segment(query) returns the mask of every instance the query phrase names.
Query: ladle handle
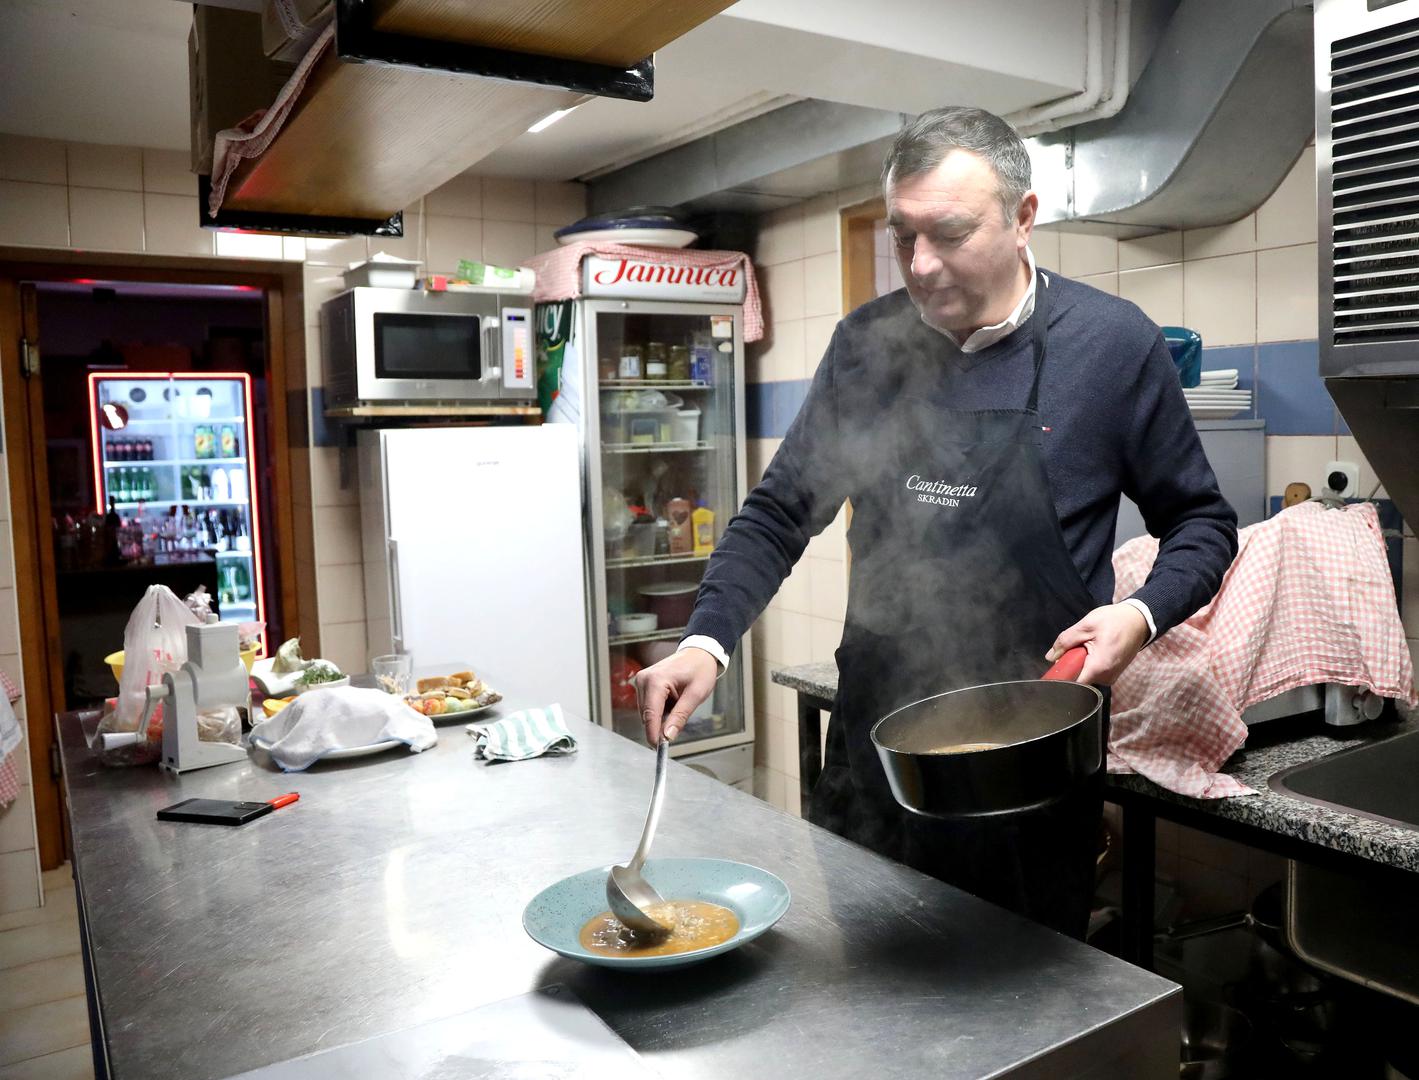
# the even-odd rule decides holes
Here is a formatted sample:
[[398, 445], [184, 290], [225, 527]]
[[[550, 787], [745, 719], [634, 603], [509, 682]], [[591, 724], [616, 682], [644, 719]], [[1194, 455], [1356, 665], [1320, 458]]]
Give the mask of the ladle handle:
[[665, 784], [669, 755], [669, 741], [662, 737], [658, 745], [653, 792], [642, 834], [637, 848], [629, 864], [630, 869], [639, 871], [649, 851], [664, 799]]
[[1083, 668], [1088, 655], [1087, 649], [1083, 646], [1077, 646], [1066, 651], [1043, 675], [1041, 679], [1053, 681], [1076, 681]]

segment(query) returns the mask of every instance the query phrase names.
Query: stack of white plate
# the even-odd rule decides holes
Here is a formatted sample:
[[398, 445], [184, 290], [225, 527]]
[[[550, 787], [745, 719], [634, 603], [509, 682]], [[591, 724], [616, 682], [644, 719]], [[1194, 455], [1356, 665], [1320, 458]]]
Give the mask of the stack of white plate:
[[1239, 373], [1236, 369], [1203, 372], [1199, 386], [1183, 390], [1191, 413], [1195, 419], [1231, 419], [1251, 409], [1251, 390], [1237, 388]]

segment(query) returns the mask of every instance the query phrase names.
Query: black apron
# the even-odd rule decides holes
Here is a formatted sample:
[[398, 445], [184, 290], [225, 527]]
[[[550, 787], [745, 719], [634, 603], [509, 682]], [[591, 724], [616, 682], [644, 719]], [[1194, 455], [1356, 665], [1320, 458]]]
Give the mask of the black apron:
[[1066, 547], [1044, 469], [1038, 400], [1050, 306], [1049, 286], [1039, 274], [1033, 315], [1034, 377], [1025, 409], [958, 411], [908, 383], [893, 406], [893, 428], [873, 443], [880, 458], [866, 469], [873, 482], [855, 484], [850, 542], [853, 555], [846, 626], [836, 657], [840, 676], [821, 777], [812, 792], [811, 821], [981, 897], [1076, 937], [1082, 937], [1089, 913], [1102, 794], [1102, 772], [1062, 805], [983, 823], [936, 821], [907, 813], [894, 800], [868, 732], [876, 720], [904, 705], [935, 694], [978, 684], [1041, 676], [1048, 663], [1043, 658], [1058, 634], [1096, 606]]

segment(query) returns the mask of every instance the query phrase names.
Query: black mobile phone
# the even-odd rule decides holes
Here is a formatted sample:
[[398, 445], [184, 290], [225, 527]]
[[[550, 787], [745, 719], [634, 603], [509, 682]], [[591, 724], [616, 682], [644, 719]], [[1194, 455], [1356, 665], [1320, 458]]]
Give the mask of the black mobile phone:
[[159, 820], [204, 823], [238, 826], [271, 812], [275, 808], [267, 802], [236, 801], [192, 798], [159, 810], [156, 815]]

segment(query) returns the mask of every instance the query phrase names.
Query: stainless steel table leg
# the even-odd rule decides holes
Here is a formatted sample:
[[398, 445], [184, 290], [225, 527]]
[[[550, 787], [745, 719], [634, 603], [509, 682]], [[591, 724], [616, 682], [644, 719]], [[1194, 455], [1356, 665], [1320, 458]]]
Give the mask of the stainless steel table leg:
[[811, 792], [821, 772], [822, 765], [821, 744], [821, 722], [822, 704], [820, 700], [800, 692], [797, 696], [800, 788], [800, 811], [802, 816], [807, 817]]

